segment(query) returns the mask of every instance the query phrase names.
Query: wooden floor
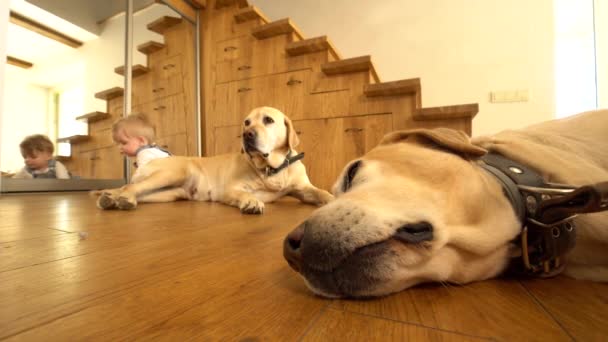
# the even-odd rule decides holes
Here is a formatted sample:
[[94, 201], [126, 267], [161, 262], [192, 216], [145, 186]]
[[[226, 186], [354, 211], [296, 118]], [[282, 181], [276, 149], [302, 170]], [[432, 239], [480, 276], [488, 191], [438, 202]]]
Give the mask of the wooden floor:
[[264, 216], [243, 216], [237, 209], [217, 204], [186, 202], [141, 205], [135, 212], [99, 211], [86, 193], [0, 196], [0, 340], [68, 341], [156, 339], [178, 341], [187, 339], [206, 340], [348, 341], [353, 340], [452, 340], [559, 341], [563, 340], [608, 341], [608, 285], [565, 279], [519, 281], [503, 279], [460, 286], [427, 285], [375, 300], [328, 300], [314, 296], [282, 258], [282, 241], [286, 233], [305, 218], [314, 208], [289, 200], [267, 206]]

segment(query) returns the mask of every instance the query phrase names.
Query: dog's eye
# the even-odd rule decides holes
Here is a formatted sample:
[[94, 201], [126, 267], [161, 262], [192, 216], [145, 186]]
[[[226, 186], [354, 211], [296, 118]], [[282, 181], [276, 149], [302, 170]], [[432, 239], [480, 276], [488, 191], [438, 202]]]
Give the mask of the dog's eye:
[[249, 126], [251, 122], [248, 118], [247, 120], [244, 121], [244, 125], [247, 126]]
[[408, 243], [419, 243], [425, 241], [429, 241], [433, 239], [433, 227], [429, 222], [424, 221], [418, 223], [408, 224], [403, 226], [398, 229], [394, 236], [398, 240]]
[[352, 164], [351, 164], [346, 173], [345, 176], [342, 186], [342, 191], [344, 192], [348, 191], [351, 187], [356, 174], [360, 167], [362, 163], [361, 160], [359, 160]]
[[274, 123], [274, 121], [271, 117], [265, 116], [263, 120], [264, 124], [266, 125]]

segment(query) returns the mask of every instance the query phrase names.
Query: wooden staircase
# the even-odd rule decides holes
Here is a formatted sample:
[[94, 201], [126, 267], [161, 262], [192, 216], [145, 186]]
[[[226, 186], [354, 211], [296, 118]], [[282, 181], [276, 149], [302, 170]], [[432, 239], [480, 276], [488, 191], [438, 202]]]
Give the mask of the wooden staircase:
[[279, 108], [292, 119], [302, 141], [297, 150], [306, 152], [305, 165], [314, 184], [329, 190], [344, 165], [375, 146], [385, 133], [395, 130], [425, 127], [429, 128], [445, 126], [471, 133], [471, 121], [479, 109], [476, 104], [423, 108], [421, 101], [422, 84], [419, 78], [382, 82], [369, 55], [343, 59], [327, 36], [307, 38], [290, 18], [270, 22], [260, 10], [244, 1], [212, 1], [207, 1], [207, 8], [201, 12], [205, 34], [201, 41], [206, 54], [203, 64], [205, 109], [204, 150], [206, 155], [240, 151], [241, 121], [252, 108], [265, 105]]
[[[260, 106], [273, 106], [287, 114], [293, 121], [302, 144], [296, 149], [306, 152], [305, 164], [314, 185], [329, 189], [346, 163], [375, 147], [384, 134], [395, 130], [444, 126], [471, 132], [471, 121], [478, 111], [476, 104], [423, 108], [421, 98], [422, 86], [419, 77], [382, 83], [370, 56], [343, 58], [327, 36], [307, 38], [292, 20], [287, 18], [271, 22], [261, 11], [244, 0], [207, 0], [200, 5], [201, 31], [201, 86], [203, 154], [208, 156], [241, 150], [241, 122], [251, 109]], [[147, 25], [149, 29], [164, 35], [164, 42], [151, 41], [141, 43], [136, 49], [148, 56], [148, 64], [133, 66], [133, 110], [151, 115], [159, 130], [160, 141], [176, 154], [193, 155], [196, 148], [194, 106], [194, 68], [186, 68], [183, 56], [194, 55], [193, 47], [186, 43], [192, 41], [195, 32], [183, 28], [189, 24], [182, 19], [164, 16]], [[91, 139], [78, 144], [76, 151], [84, 155], [92, 149], [107, 149], [111, 142], [110, 123], [122, 115], [122, 88], [113, 88], [97, 93], [96, 97], [107, 101], [109, 116], [85, 115], [80, 119], [89, 121]], [[114, 71], [124, 75], [124, 67], [118, 66]], [[170, 2], [181, 2], [185, 0], [166, 0]], [[119, 166], [119, 160], [111, 162]]]

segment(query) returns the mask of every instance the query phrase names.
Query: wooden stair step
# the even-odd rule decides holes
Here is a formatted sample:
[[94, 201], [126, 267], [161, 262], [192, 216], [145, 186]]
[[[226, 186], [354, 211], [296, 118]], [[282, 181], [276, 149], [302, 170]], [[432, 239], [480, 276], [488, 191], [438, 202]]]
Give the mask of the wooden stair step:
[[265, 24], [269, 22], [268, 18], [255, 6], [249, 6], [238, 10], [234, 16], [236, 23], [242, 23], [248, 21], [259, 19], [263, 21]]
[[473, 104], [468, 104], [445, 106], [424, 108], [418, 109], [414, 112], [413, 119], [417, 121], [428, 120], [439, 120], [452, 119], [469, 118], [473, 119], [478, 112], [479, 108], [477, 103], [471, 103]]
[[147, 55], [151, 54], [164, 48], [165, 44], [154, 41], [150, 41], [145, 43], [144, 43], [137, 46], [137, 50]]
[[172, 27], [181, 23], [183, 19], [176, 17], [168, 16], [164, 16], [152, 22], [147, 25], [148, 30], [161, 34], [162, 34], [168, 29]]
[[76, 117], [76, 120], [82, 120], [88, 123], [91, 123], [103, 120], [111, 117], [111, 115], [107, 113], [103, 112], [96, 111], [89, 113]]
[[194, 8], [199, 9], [204, 9], [207, 7], [207, 3], [206, 0], [188, 0], [188, 1]]
[[71, 156], [62, 156], [58, 155], [53, 158], [56, 160], [62, 162], [70, 161], [71, 160]]
[[29, 69], [29, 68], [33, 67], [33, 63], [14, 57], [9, 55], [10, 56], [6, 56], [7, 60], [6, 61], [7, 64], [11, 65], [25, 69]]
[[104, 100], [110, 100], [124, 95], [124, 89], [120, 87], [114, 87], [109, 89], [99, 92], [95, 94], [95, 98], [96, 98]]
[[294, 33], [299, 39], [303, 39], [303, 36], [300, 31], [295, 25], [289, 18], [279, 20], [256, 27], [252, 31], [252, 35], [258, 39], [263, 39], [273, 37], [278, 35], [285, 34]]
[[58, 143], [68, 143], [72, 144], [86, 141], [90, 139], [90, 136], [88, 135], [75, 135], [67, 137], [59, 138], [57, 140]]
[[380, 81], [369, 55], [363, 56], [326, 63], [321, 66], [321, 70], [327, 75], [334, 75], [357, 72], [367, 71], [371, 72], [372, 76], [374, 79], [375, 83], [379, 83]]
[[329, 39], [325, 36], [317, 37], [288, 43], [286, 47], [286, 52], [291, 56], [296, 56], [311, 53], [328, 50], [330, 54], [332, 54], [336, 60], [342, 59]]
[[247, 0], [216, 0], [215, 7], [217, 9], [230, 6], [237, 4], [239, 8], [241, 8], [249, 6], [249, 4]]
[[[132, 66], [132, 77], [134, 78], [145, 74], [149, 72], [150, 70], [149, 68], [139, 64]], [[117, 67], [113, 70], [118, 74], [124, 76], [125, 72], [125, 66], [119, 66], [121, 67]]]
[[421, 83], [419, 78], [415, 78], [413, 79], [408, 79], [389, 82], [378, 83], [366, 85], [364, 91], [365, 95], [369, 97], [384, 96], [390, 96], [408, 94], [414, 94], [421, 91]]

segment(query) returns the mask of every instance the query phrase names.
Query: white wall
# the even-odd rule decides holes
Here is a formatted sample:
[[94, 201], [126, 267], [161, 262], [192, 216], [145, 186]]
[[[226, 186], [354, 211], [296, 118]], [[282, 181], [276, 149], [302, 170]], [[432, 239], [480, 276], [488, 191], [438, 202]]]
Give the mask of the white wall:
[[[422, 102], [425, 107], [477, 102], [480, 106], [480, 112], [473, 122], [473, 135], [491, 133], [507, 128], [516, 128], [554, 117], [553, 0], [517, 0], [507, 1], [485, 0], [310, 0], [304, 1], [250, 0], [273, 20], [290, 16], [307, 37], [328, 35], [344, 58], [370, 54], [382, 81], [420, 77], [422, 81]], [[529, 101], [513, 103], [489, 103], [489, 92], [528, 89]]]
[[23, 159], [20, 152], [19, 144], [25, 136], [33, 134], [42, 134], [53, 136], [54, 129], [49, 124], [49, 89], [30, 84], [27, 79], [22, 75], [28, 71], [14, 66], [6, 66], [6, 72], [3, 109], [3, 124], [1, 132], [2, 142], [2, 149], [0, 163], [1, 171], [14, 171], [24, 166]]
[[560, 118], [596, 108], [597, 98], [594, 32], [593, 11], [593, 0], [554, 0], [555, 26], [555, 50], [556, 116]]
[[[9, 15], [9, 11], [8, 2], [0, 1], [0, 61], [6, 60], [6, 46], [7, 38], [6, 40], [7, 32]], [[2, 112], [3, 114], [4, 101], [3, 103], [4, 95], [4, 83], [6, 76], [6, 64], [2, 63], [0, 66], [0, 139], [3, 135], [2, 134], [4, 128], [3, 117]], [[4, 154], [2, 149], [0, 149], [0, 170], [4, 170], [2, 160]], [[0, 146], [2, 145], [0, 140]], [[1, 183], [1, 177], [0, 180]]]
[[608, 108], [608, 1], [604, 0], [594, 0], [595, 14], [595, 21], [596, 35], [595, 40], [597, 52], [597, 56], [598, 96], [598, 108]]

